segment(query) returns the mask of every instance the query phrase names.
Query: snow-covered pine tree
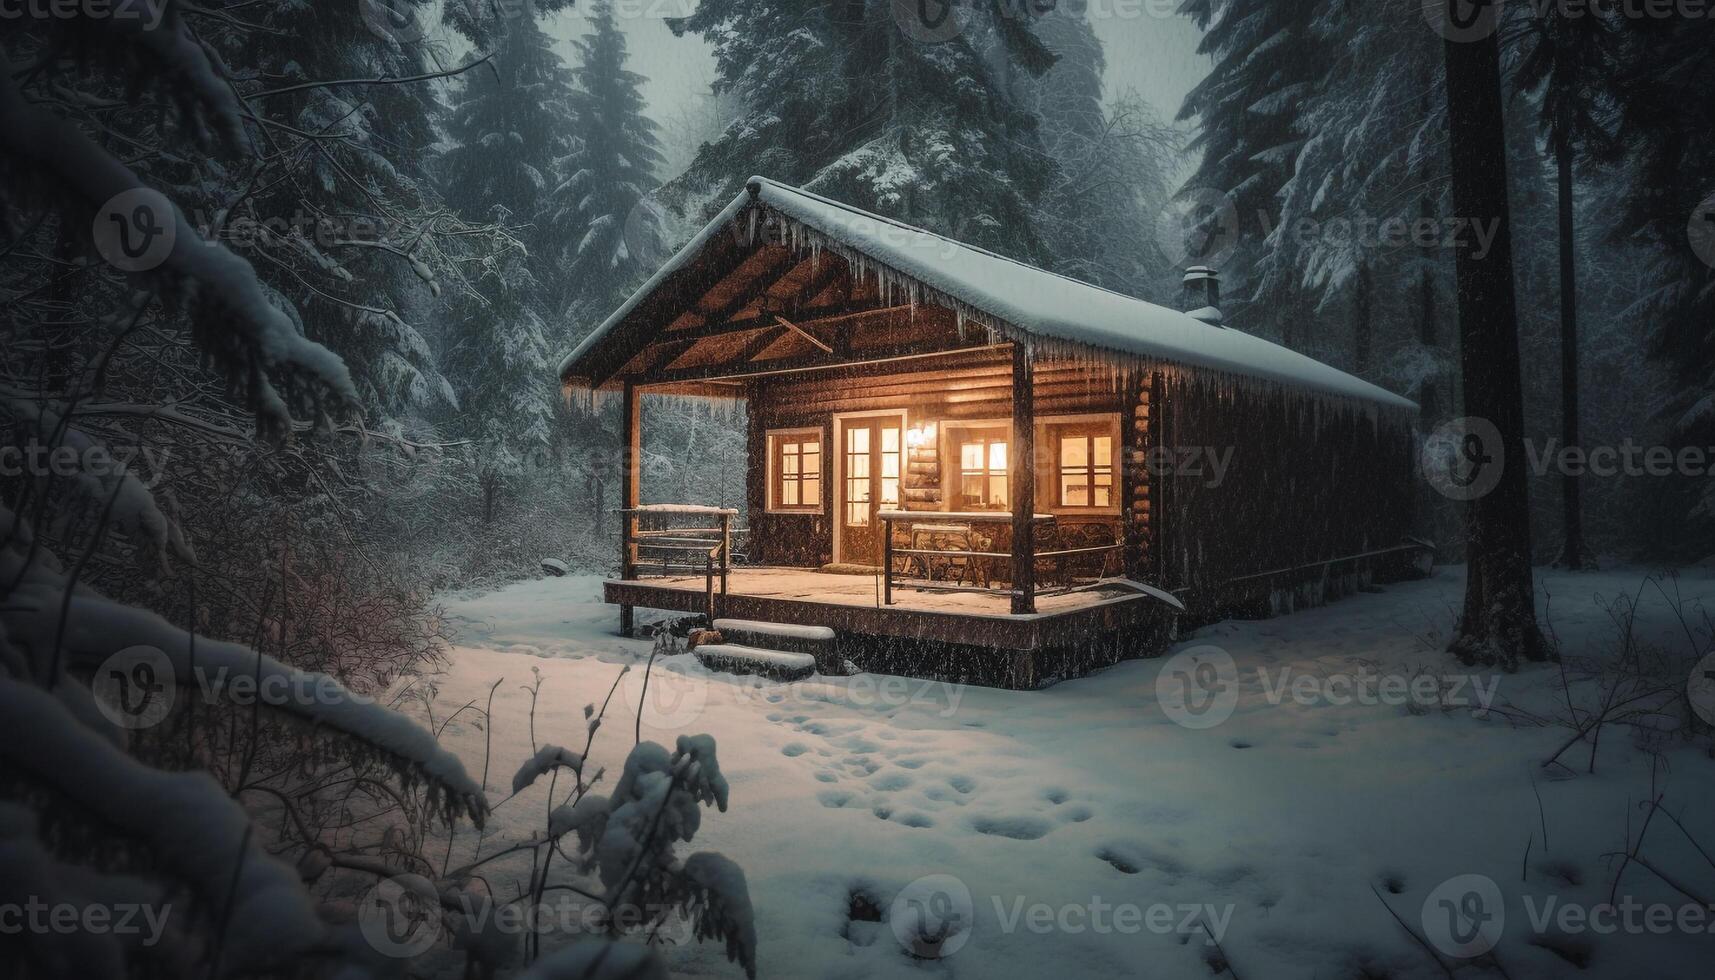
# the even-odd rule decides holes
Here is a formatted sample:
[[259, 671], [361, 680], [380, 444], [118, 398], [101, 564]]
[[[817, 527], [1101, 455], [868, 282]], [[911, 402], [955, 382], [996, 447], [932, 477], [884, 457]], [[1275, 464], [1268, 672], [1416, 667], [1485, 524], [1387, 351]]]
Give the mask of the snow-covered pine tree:
[[[1292, 347], [1307, 344], [1309, 311], [1297, 277], [1251, 268], [1275, 250], [1263, 242], [1270, 229], [1280, 229], [1278, 194], [1291, 176], [1308, 134], [1298, 121], [1299, 111], [1324, 83], [1332, 56], [1327, 38], [1316, 29], [1317, 16], [1329, 6], [1314, 0], [1188, 0], [1179, 9], [1206, 32], [1197, 50], [1215, 59], [1210, 74], [1188, 93], [1177, 118], [1196, 121], [1197, 133], [1188, 146], [1202, 157], [1184, 189], [1230, 195], [1240, 220], [1238, 228], [1221, 230], [1236, 237], [1234, 254], [1222, 276], [1244, 290], [1234, 289], [1224, 308], [1228, 323], [1275, 336]], [[1247, 308], [1259, 311], [1254, 321]]]
[[467, 64], [486, 56], [488, 62], [460, 76], [450, 93], [444, 115], [446, 136], [452, 145], [437, 159], [436, 172], [446, 201], [470, 220], [495, 221], [510, 226], [511, 233], [525, 246], [529, 267], [544, 284], [554, 271], [552, 252], [557, 242], [557, 230], [538, 217], [548, 205], [548, 195], [555, 183], [557, 162], [574, 148], [578, 123], [572, 107], [572, 75], [538, 23], [534, 5], [527, 1], [493, 33], [492, 51], [467, 57]]
[[468, 218], [514, 225], [519, 247], [469, 256], [464, 287], [453, 299], [442, 362], [459, 395], [461, 412], [450, 424], [474, 444], [469, 456], [484, 523], [492, 522], [506, 481], [520, 475], [531, 461], [545, 458], [554, 419], [550, 332], [543, 312], [555, 241], [551, 228], [530, 225], [528, 218], [543, 212], [556, 161], [571, 148], [573, 124], [569, 107], [570, 76], [527, 4], [518, 16], [508, 18], [486, 65], [465, 74], [448, 102], [446, 130], [451, 145], [436, 166], [446, 198]]
[[956, 6], [949, 37], [923, 28], [910, 13], [916, 6], [887, 0], [857, 0], [828, 4], [782, 4], [769, 0], [704, 0], [690, 17], [668, 21], [674, 31], [700, 33], [713, 45], [717, 64], [716, 90], [738, 92], [747, 111], [672, 184], [669, 197], [693, 214], [707, 214], [739, 193], [747, 176], [758, 173], [1017, 258], [1045, 263], [1048, 252], [1037, 225], [1043, 196], [1052, 182], [1054, 163], [1042, 148], [1037, 117], [1011, 95], [1017, 73], [1040, 76], [1055, 60], [1015, 5], [996, 2]]
[[1081, 4], [1062, 6], [1043, 16], [1036, 24], [1037, 35], [1058, 60], [1040, 80], [1013, 74], [1019, 101], [1039, 117], [1045, 149], [1059, 165], [1038, 217], [1049, 259], [1047, 268], [1093, 284], [1159, 302], [1173, 302], [1178, 283], [1155, 239], [1155, 224], [1171, 193], [1169, 175], [1176, 162], [1180, 134], [1157, 117], [1153, 109], [1133, 92], [1108, 103], [1104, 101], [1105, 55]]
[[556, 234], [555, 255], [561, 280], [558, 309], [570, 307], [575, 323], [591, 328], [614, 309], [663, 259], [662, 230], [656, 206], [645, 198], [657, 185], [662, 158], [654, 121], [647, 115], [640, 87], [647, 79], [627, 69], [626, 39], [616, 26], [609, 0], [597, 0], [588, 11], [589, 31], [573, 43], [579, 55], [571, 103], [577, 119], [578, 141], [557, 167], [558, 179], [548, 196], [548, 221]]
[[[1330, 332], [1308, 344], [1321, 356], [1416, 398], [1451, 373], [1450, 357], [1429, 320], [1451, 278], [1451, 258], [1443, 244], [1438, 217], [1447, 182], [1444, 103], [1438, 92], [1442, 59], [1435, 33], [1425, 30], [1415, 0], [1382, 0], [1370, 5], [1325, 7], [1310, 25], [1314, 48], [1325, 59], [1323, 76], [1301, 90], [1293, 105], [1272, 105], [1269, 110], [1287, 113], [1304, 139], [1278, 195], [1278, 218], [1256, 263], [1258, 296], [1305, 294], [1323, 320], [1351, 322], [1348, 331]], [[1434, 226], [1427, 232], [1399, 236], [1384, 229], [1410, 229], [1427, 218]]]
[[[255, 258], [277, 284], [277, 302], [288, 307], [308, 335], [328, 345], [351, 365], [373, 425], [384, 426], [389, 418], [450, 403], [453, 391], [435, 365], [431, 331], [442, 278], [450, 271], [441, 250], [444, 242], [467, 231], [444, 210], [420, 163], [432, 157], [436, 100], [432, 83], [403, 84], [398, 80], [433, 74], [440, 69], [433, 48], [412, 37], [390, 37], [372, 28], [360, 3], [323, 5], [267, 4], [237, 20], [207, 19], [205, 38], [229, 64], [255, 65], [252, 76], [268, 81], [260, 92], [247, 92], [250, 107], [269, 121], [258, 141], [272, 162], [233, 181], [253, 180], [249, 193], [194, 199], [191, 206], [211, 211], [240, 202], [224, 223], [240, 252]], [[326, 79], [386, 81], [330, 86], [307, 83]]]

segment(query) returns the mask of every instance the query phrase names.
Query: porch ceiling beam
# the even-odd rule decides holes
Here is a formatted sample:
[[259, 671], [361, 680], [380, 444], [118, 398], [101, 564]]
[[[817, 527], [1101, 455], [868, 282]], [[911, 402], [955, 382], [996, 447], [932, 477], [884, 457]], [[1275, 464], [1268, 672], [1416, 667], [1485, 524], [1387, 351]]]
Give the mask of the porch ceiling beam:
[[697, 311], [704, 316], [705, 323], [723, 323], [754, 301], [763, 296], [776, 284], [797, 269], [811, 261], [809, 257], [799, 262], [794, 262], [791, 253], [783, 251], [778, 261], [743, 285], [733, 297], [714, 310], [704, 313], [700, 308], [703, 299], [698, 300]]
[[774, 326], [767, 329], [751, 340], [741, 349], [736, 357], [737, 363], [749, 363], [781, 337], [787, 331], [781, 326]]
[[[743, 320], [714, 323], [668, 331], [657, 336], [654, 343], [662, 345], [694, 342], [700, 340], [770, 329], [778, 325], [771, 320], [762, 318], [748, 318]], [[910, 309], [910, 305], [899, 305], [844, 312], [804, 321], [799, 326], [812, 329], [841, 324], [868, 316], [894, 313]]]
[[923, 344], [910, 344], [861, 349], [846, 357], [821, 353], [749, 364], [726, 364], [652, 373], [638, 378], [638, 382], [651, 385], [695, 381], [707, 381], [746, 378], [780, 374], [848, 369], [887, 363], [968, 354], [972, 352], [1004, 349], [1011, 344], [975, 344], [950, 348]]
[[835, 354], [834, 349], [804, 328], [790, 321], [782, 316], [776, 315], [774, 319], [780, 324], [803, 338], [827, 354]]
[[849, 274], [849, 267], [845, 260], [830, 253], [825, 253], [820, 257], [823, 265], [799, 291], [787, 301], [787, 311], [796, 317], [812, 301], [835, 282], [844, 279], [846, 283], [842, 299], [849, 304], [852, 288], [852, 283]]
[[[706, 251], [689, 267], [678, 272], [638, 306], [614, 334], [605, 340], [589, 359], [585, 368], [592, 388], [599, 388], [605, 385], [654, 339], [650, 325], [670, 322], [671, 305], [685, 294], [704, 296], [754, 252], [756, 247], [740, 243], [736, 235], [720, 234], [712, 237]], [[736, 222], [744, 222], [748, 216], [743, 211], [734, 218]]]

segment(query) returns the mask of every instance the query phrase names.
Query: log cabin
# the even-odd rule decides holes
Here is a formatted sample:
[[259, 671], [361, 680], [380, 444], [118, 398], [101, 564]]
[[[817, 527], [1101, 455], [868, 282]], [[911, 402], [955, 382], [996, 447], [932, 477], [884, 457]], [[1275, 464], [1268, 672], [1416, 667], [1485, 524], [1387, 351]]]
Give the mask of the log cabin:
[[[1316, 360], [1222, 324], [1215, 271], [1193, 268], [1185, 279], [1201, 304], [1188, 314], [1094, 287], [759, 176], [560, 364], [566, 392], [616, 392], [623, 404], [624, 455], [619, 568], [604, 590], [629, 634], [635, 607], [700, 614], [782, 652], [803, 648], [824, 673], [847, 667], [1030, 688], [1164, 648], [1180, 619], [1272, 611], [1327, 599], [1421, 562], [1425, 544], [1411, 538], [1415, 403]], [[650, 395], [742, 401], [747, 428], [747, 501], [742, 509], [641, 502], [641, 442]]]

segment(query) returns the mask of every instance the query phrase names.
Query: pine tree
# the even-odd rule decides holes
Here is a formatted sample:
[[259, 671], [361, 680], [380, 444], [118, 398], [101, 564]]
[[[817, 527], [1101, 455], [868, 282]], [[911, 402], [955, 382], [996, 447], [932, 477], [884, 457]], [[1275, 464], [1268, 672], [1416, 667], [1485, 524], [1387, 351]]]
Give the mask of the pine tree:
[[1085, 14], [1063, 6], [1039, 19], [1035, 32], [1058, 60], [1040, 79], [1016, 79], [1017, 99], [1040, 119], [1044, 148], [1059, 165], [1041, 206], [1039, 224], [1049, 257], [1047, 268], [1102, 287], [1158, 301], [1169, 299], [1171, 271], [1154, 238], [1155, 222], [1170, 198], [1169, 174], [1176, 162], [1180, 134], [1158, 119], [1152, 108], [1134, 94], [1123, 95], [1110, 104], [1104, 102], [1105, 55]]
[[626, 69], [626, 40], [615, 24], [611, 2], [600, 0], [589, 9], [590, 31], [573, 43], [581, 58], [575, 71], [576, 89], [571, 101], [579, 126], [579, 142], [557, 166], [562, 178], [549, 196], [550, 220], [559, 238], [556, 255], [565, 285], [560, 301], [573, 306], [577, 318], [593, 325], [619, 305], [628, 293], [653, 271], [662, 256], [662, 229], [654, 205], [645, 199], [658, 183], [657, 174], [662, 158], [654, 121], [646, 113], [640, 87], [647, 79]]
[[446, 132], [455, 145], [440, 157], [438, 172], [445, 199], [471, 220], [493, 220], [522, 227], [516, 232], [528, 249], [531, 268], [541, 278], [554, 271], [549, 255], [556, 244], [555, 230], [535, 217], [545, 209], [558, 161], [571, 151], [578, 122], [572, 107], [572, 77], [528, 6], [519, 16], [508, 18], [487, 63], [463, 76], [446, 113]]
[[[1661, 409], [1672, 422], [1673, 438], [1682, 445], [1707, 446], [1715, 436], [1715, 276], [1715, 246], [1699, 252], [1698, 243], [1715, 243], [1715, 101], [1708, 97], [1709, 52], [1715, 49], [1715, 18], [1625, 18], [1617, 67], [1609, 83], [1618, 111], [1616, 133], [1630, 174], [1603, 212], [1617, 214], [1611, 229], [1614, 240], [1647, 245], [1654, 259], [1645, 277], [1648, 285], [1625, 310], [1626, 317], [1648, 332], [1653, 353], [1672, 370], [1672, 395]], [[1676, 554], [1693, 559], [1706, 556], [1714, 530], [1707, 516], [1715, 503], [1709, 480], [1697, 484], [1685, 509], [1668, 518]]]
[[1511, 226], [1507, 182], [1507, 149], [1498, 39], [1491, 33], [1478, 40], [1445, 39], [1446, 85], [1454, 205], [1456, 213], [1497, 222], [1492, 248], [1484, 255], [1467, 243], [1456, 254], [1464, 400], [1466, 414], [1491, 424], [1499, 444], [1480, 447], [1491, 457], [1478, 465], [1500, 468], [1492, 489], [1469, 502], [1467, 581], [1463, 611], [1449, 649], [1463, 662], [1517, 669], [1521, 660], [1540, 661], [1555, 656], [1536, 623], [1531, 540], [1525, 467], [1524, 422]]
[[554, 413], [549, 332], [542, 311], [545, 275], [555, 274], [546, 259], [555, 247], [554, 230], [528, 221], [544, 209], [554, 167], [571, 145], [570, 76], [527, 5], [520, 16], [510, 17], [485, 69], [467, 73], [447, 111], [447, 132], [454, 145], [440, 159], [438, 170], [446, 199], [470, 218], [519, 225], [515, 247], [467, 256], [466, 287], [454, 298], [443, 361], [459, 392], [461, 412], [453, 423], [475, 446], [471, 454], [484, 522], [493, 520], [506, 481], [521, 474], [529, 461], [544, 456], [550, 441]]
[[737, 195], [748, 175], [758, 173], [1021, 259], [1044, 262], [1048, 252], [1037, 229], [1040, 205], [1055, 168], [1042, 148], [1037, 119], [1012, 96], [1016, 75], [1041, 76], [1055, 61], [1014, 6], [997, 2], [952, 6], [948, 23], [929, 26], [913, 18], [914, 5], [885, 0], [846, 0], [825, 4], [782, 4], [772, 0], [705, 0], [689, 18], [668, 21], [674, 31], [700, 33], [712, 43], [717, 61], [716, 90], [738, 92], [748, 110], [673, 183], [672, 196], [692, 211], [706, 212]]
[[[1598, 15], [1569, 16], [1552, 7], [1533, 16], [1527, 25], [1526, 49], [1516, 77], [1521, 90], [1540, 92], [1540, 130], [1556, 169], [1559, 269], [1562, 441], [1567, 447], [1580, 445], [1578, 319], [1574, 167], [1582, 151], [1611, 157], [1613, 143], [1604, 118], [1610, 115], [1603, 86], [1614, 70], [1615, 34], [1607, 18]], [[1569, 471], [1562, 476], [1562, 551], [1556, 563], [1573, 570], [1589, 567], [1584, 538], [1579, 478]]]
[[[436, 319], [441, 277], [448, 272], [441, 235], [462, 230], [435, 224], [441, 203], [420, 162], [433, 158], [437, 101], [431, 84], [307, 85], [316, 80], [417, 77], [437, 71], [432, 50], [417, 39], [385, 36], [365, 20], [360, 4], [273, 4], [244, 19], [259, 22], [261, 30], [215, 32], [213, 43], [230, 62], [249, 65], [279, 93], [252, 98], [252, 106], [283, 129], [266, 128], [258, 146], [280, 161], [259, 171], [249, 194], [216, 196], [205, 204], [213, 210], [241, 202], [224, 227], [274, 284], [275, 302], [299, 323], [306, 334], [328, 345], [350, 365], [372, 423], [384, 426], [389, 418], [452, 402], [454, 394], [437, 367], [428, 325]], [[286, 134], [315, 133], [314, 151], [285, 153]], [[459, 16], [467, 36], [480, 37], [481, 23]], [[282, 221], [297, 227], [281, 233]]]
[[1317, 13], [1327, 5], [1312, 0], [1189, 0], [1179, 9], [1206, 32], [1197, 50], [1215, 59], [1210, 74], [1188, 93], [1177, 118], [1196, 121], [1197, 131], [1188, 148], [1201, 153], [1199, 165], [1186, 184], [1186, 190], [1228, 195], [1237, 216], [1266, 216], [1266, 222], [1244, 221], [1225, 233], [1236, 236], [1234, 257], [1222, 276], [1231, 284], [1249, 283], [1245, 293], [1232, 289], [1232, 300], [1225, 304], [1228, 322], [1246, 326], [1246, 306], [1259, 310], [1295, 342], [1303, 343], [1296, 316], [1280, 313], [1302, 308], [1300, 271], [1283, 274], [1260, 265], [1281, 251], [1279, 245], [1263, 241], [1271, 228], [1279, 230], [1280, 193], [1293, 174], [1307, 136], [1297, 120], [1305, 102], [1318, 93], [1332, 59], [1330, 45], [1316, 29]]

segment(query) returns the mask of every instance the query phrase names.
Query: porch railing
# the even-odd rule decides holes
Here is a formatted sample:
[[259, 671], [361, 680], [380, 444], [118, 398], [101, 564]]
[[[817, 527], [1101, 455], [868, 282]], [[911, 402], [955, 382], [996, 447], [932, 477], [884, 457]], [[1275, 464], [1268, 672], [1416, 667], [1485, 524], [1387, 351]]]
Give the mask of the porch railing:
[[[1013, 514], [1001, 512], [932, 512], [882, 511], [878, 516], [882, 524], [883, 550], [883, 603], [892, 606], [895, 585], [908, 583], [916, 591], [977, 593], [1011, 597], [1020, 593], [1014, 582], [1001, 586], [990, 584], [997, 579], [1012, 579], [1012, 552], [934, 546], [935, 539], [965, 534], [982, 525], [1012, 526]], [[1102, 555], [1102, 569], [1108, 568], [1108, 555], [1121, 556], [1125, 545], [1117, 540], [1110, 544], [1035, 551], [1034, 562], [1063, 568], [1071, 558]], [[1049, 589], [1037, 588], [1035, 576], [1024, 589], [1031, 604], [1039, 596], [1062, 594], [1090, 587], [1093, 583], [1076, 584], [1068, 580]], [[896, 523], [913, 528], [910, 547], [899, 547], [894, 544]], [[956, 567], [960, 572], [958, 582], [934, 581], [937, 567], [949, 573]], [[1037, 528], [1053, 530], [1057, 521], [1052, 515], [1034, 515]], [[915, 568], [923, 574], [914, 578], [901, 574], [901, 563], [906, 571]], [[929, 546], [918, 545], [918, 532], [927, 533]]]
[[733, 521], [738, 512], [732, 509], [690, 505], [647, 505], [617, 510], [622, 518], [621, 578], [628, 581], [640, 579], [648, 571], [667, 577], [677, 571], [688, 575], [703, 574], [705, 579], [706, 612], [711, 623], [718, 618], [728, 592], [732, 555]]

